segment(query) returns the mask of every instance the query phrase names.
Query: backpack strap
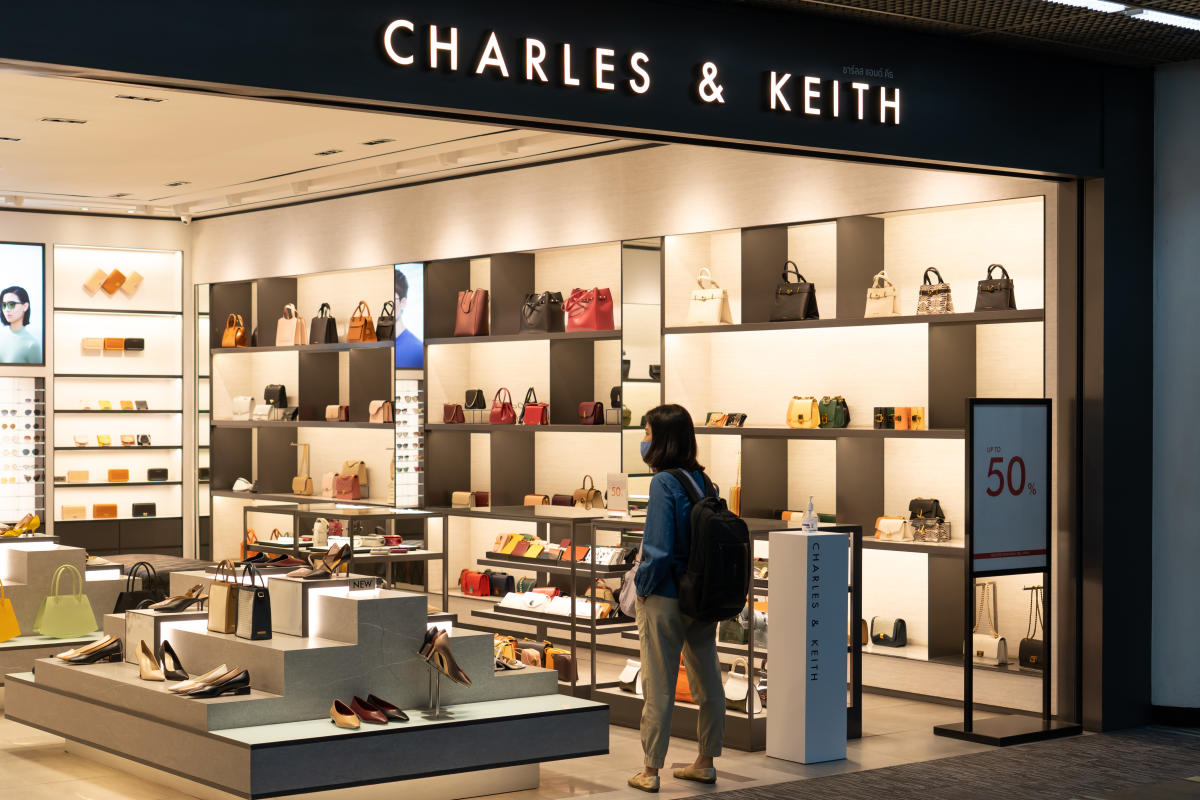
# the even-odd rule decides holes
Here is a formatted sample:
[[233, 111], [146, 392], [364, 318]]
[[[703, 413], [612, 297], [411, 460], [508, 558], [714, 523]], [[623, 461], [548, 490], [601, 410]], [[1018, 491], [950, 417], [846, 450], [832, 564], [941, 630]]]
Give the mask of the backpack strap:
[[717, 494], [715, 485], [702, 470], [701, 474], [704, 484], [703, 492], [693, 477], [685, 470], [676, 468], [668, 471], [680, 484], [687, 494], [693, 506], [706, 496], [713, 496]]

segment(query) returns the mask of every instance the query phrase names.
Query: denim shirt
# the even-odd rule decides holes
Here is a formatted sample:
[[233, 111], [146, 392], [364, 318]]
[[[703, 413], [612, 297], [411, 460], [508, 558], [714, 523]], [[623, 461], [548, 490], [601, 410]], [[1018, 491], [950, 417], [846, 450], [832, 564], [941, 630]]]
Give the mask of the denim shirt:
[[[641, 562], [634, 580], [638, 597], [653, 595], [678, 598], [678, 578], [685, 571], [690, 551], [690, 515], [693, 505], [685, 489], [674, 476], [666, 472], [660, 472], [654, 476], [651, 482], [643, 537]], [[702, 471], [689, 472], [703, 493], [704, 480]]]

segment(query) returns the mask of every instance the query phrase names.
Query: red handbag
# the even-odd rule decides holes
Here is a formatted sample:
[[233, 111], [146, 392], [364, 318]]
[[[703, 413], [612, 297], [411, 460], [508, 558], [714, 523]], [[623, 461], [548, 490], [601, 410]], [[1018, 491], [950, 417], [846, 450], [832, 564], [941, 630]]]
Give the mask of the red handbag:
[[530, 387], [527, 391], [522, 407], [521, 422], [526, 425], [549, 425], [549, 404], [538, 402], [534, 388]]
[[458, 295], [454, 336], [474, 336], [487, 335], [489, 331], [488, 308], [488, 291], [483, 289], [461, 290]]
[[464, 412], [461, 404], [455, 404], [445, 403], [443, 406], [443, 422], [446, 424], [461, 424], [465, 422]]
[[476, 507], [486, 507], [490, 505], [490, 497], [489, 492], [481, 491], [473, 491], [472, 494], [473, 502]]
[[560, 596], [560, 591], [557, 587], [547, 586], [542, 587], [536, 587], [531, 590], [532, 592], [542, 594], [552, 598], [555, 597]]
[[584, 425], [604, 425], [604, 405], [600, 402], [592, 402], [586, 401], [580, 403], [578, 407], [578, 414], [579, 424]]
[[516, 424], [516, 415], [508, 388], [500, 388], [494, 396], [489, 418], [490, 424]]
[[459, 584], [462, 592], [467, 595], [474, 596], [486, 596], [490, 595], [490, 582], [488, 576], [484, 573], [464, 569], [460, 574]]
[[334, 480], [335, 498], [340, 499], [359, 500], [362, 498], [361, 489], [361, 485], [357, 474], [347, 475], [338, 474]]
[[594, 288], [589, 290], [573, 289], [564, 307], [566, 314], [566, 331], [607, 330], [614, 330], [612, 294], [608, 288]]

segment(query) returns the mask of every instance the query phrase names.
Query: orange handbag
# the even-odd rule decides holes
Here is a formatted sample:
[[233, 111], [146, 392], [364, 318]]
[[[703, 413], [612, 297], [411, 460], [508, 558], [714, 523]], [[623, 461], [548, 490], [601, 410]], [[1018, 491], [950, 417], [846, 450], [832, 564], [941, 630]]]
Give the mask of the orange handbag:
[[109, 519], [116, 518], [118, 514], [118, 508], [116, 504], [93, 504], [93, 518], [98, 519]]
[[347, 342], [376, 342], [377, 338], [369, 308], [366, 301], [360, 301], [351, 317], [347, 335]]
[[338, 474], [334, 480], [335, 499], [341, 499], [358, 500], [362, 498], [360, 481], [357, 475], [346, 475]]
[[488, 290], [480, 289], [470, 289], [458, 291], [454, 336], [470, 336], [489, 335], [489, 316], [488, 312], [489, 294]]
[[681, 660], [679, 668], [675, 693], [675, 700], [681, 702], [694, 703], [689, 684], [685, 668]]
[[241, 545], [242, 560], [253, 557], [259, 554], [260, 552], [248, 549], [247, 545], [257, 543], [257, 537], [255, 531], [252, 529], [248, 529], [246, 535], [245, 541]]
[[243, 319], [240, 315], [231, 313], [227, 318], [226, 326], [222, 334], [222, 339], [221, 348], [247, 347], [247, 338], [245, 326]]

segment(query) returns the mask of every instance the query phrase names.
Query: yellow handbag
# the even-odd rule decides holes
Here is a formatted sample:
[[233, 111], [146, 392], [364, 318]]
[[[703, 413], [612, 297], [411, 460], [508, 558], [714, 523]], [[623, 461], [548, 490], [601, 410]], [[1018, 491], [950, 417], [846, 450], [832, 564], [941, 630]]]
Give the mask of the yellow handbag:
[[22, 634], [11, 602], [7, 597], [1, 580], [0, 583], [0, 642], [5, 642]]
[[819, 404], [815, 398], [794, 396], [789, 402], [786, 421], [789, 428], [801, 429], [808, 428], [817, 428], [819, 424]]

